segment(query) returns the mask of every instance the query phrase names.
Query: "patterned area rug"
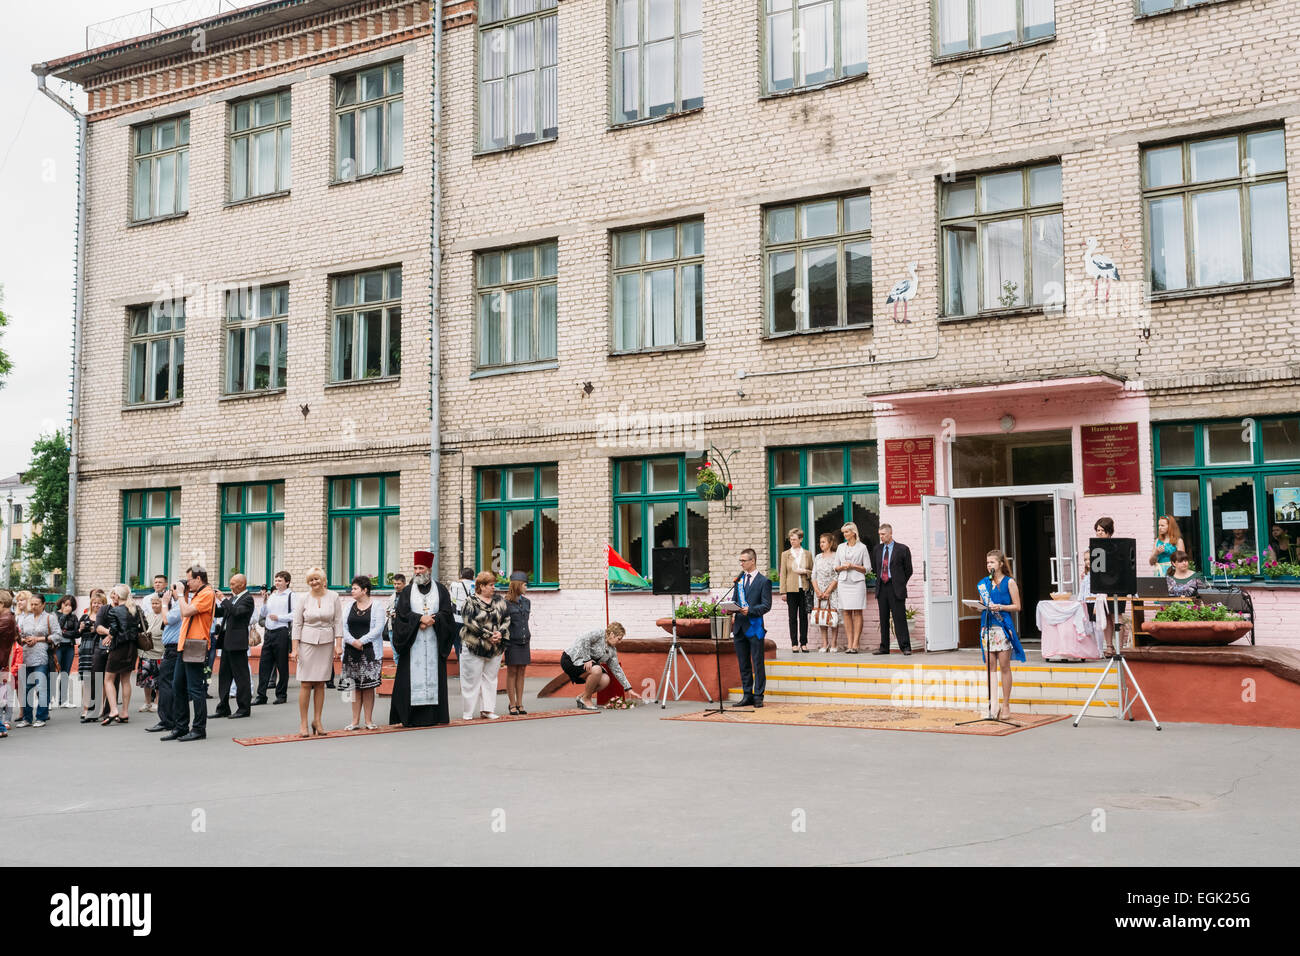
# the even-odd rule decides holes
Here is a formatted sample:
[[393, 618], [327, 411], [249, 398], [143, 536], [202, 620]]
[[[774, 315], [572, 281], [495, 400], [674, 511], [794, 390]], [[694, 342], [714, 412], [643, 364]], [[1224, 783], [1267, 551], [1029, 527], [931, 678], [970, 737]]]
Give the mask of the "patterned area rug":
[[819, 704], [771, 703], [759, 710], [748, 708], [727, 711], [720, 715], [715, 710], [665, 717], [661, 719], [730, 723], [767, 724], [929, 732], [994, 736], [1004, 736], [1067, 719], [1069, 715], [1033, 715], [1013, 712], [1011, 719], [1018, 727], [990, 722], [973, 723], [957, 727], [959, 721], [968, 721], [981, 717], [979, 713], [967, 710]]
[[361, 730], [349, 732], [341, 730], [329, 731], [322, 736], [301, 737], [296, 733], [285, 735], [244, 738], [235, 738], [234, 742], [243, 746], [254, 746], [268, 744], [346, 738], [380, 734], [474, 726], [502, 725], [512, 722], [571, 716], [582, 716], [599, 712], [570, 709], [533, 713], [515, 717], [503, 715], [497, 720], [477, 719], [468, 721], [464, 720], [454, 720], [449, 723], [430, 727], [406, 727], [399, 725], [389, 725], [381, 726], [374, 730]]

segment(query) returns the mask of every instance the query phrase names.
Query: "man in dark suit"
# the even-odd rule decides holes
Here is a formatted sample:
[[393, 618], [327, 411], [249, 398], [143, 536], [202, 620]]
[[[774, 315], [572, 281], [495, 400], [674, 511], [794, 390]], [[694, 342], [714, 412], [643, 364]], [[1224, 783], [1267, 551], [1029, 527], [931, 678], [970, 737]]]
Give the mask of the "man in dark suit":
[[888, 524], [880, 524], [879, 529], [880, 542], [872, 549], [871, 558], [873, 570], [877, 578], [877, 599], [880, 617], [881, 637], [880, 646], [873, 654], [888, 654], [890, 650], [890, 619], [892, 615], [899, 646], [905, 656], [911, 654], [910, 642], [906, 614], [907, 583], [913, 573], [910, 550], [907, 546], [893, 540], [892, 527]]
[[736, 706], [752, 705], [757, 708], [762, 708], [766, 682], [764, 655], [765, 631], [763, 617], [772, 607], [772, 584], [766, 576], [756, 571], [756, 552], [752, 549], [745, 549], [740, 556], [741, 573], [734, 582], [735, 600], [741, 609], [734, 613], [732, 633], [740, 668], [743, 696]]
[[[230, 581], [231, 595], [218, 605], [224, 624], [216, 711], [212, 717], [244, 718], [251, 715], [251, 686], [248, 656], [250, 622], [254, 611], [253, 597], [246, 589], [246, 577], [242, 574], [234, 574]], [[237, 711], [231, 715], [229, 708], [229, 695], [232, 678], [235, 684]]]

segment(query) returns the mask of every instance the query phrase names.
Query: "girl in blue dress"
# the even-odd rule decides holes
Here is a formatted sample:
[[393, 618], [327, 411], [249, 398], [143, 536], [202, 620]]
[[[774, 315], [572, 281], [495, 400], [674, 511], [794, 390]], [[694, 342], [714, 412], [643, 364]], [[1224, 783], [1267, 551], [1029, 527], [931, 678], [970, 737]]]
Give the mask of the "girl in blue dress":
[[990, 574], [978, 583], [981, 601], [986, 607], [981, 613], [981, 654], [984, 659], [985, 647], [992, 656], [1001, 674], [1002, 700], [997, 719], [1010, 719], [1010, 699], [1012, 687], [1011, 658], [1024, 663], [1026, 658], [1018, 637], [1011, 613], [1021, 611], [1021, 599], [1017, 583], [1010, 577], [1008, 564], [1004, 552], [994, 549], [986, 554], [986, 566]]

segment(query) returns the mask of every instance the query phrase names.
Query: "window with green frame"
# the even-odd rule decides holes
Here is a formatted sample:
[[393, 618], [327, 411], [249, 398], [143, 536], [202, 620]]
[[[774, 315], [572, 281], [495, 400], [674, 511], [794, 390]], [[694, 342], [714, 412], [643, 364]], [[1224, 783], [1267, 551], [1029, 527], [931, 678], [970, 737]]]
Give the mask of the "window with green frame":
[[516, 571], [527, 573], [529, 586], [559, 586], [558, 465], [553, 464], [521, 465], [482, 469], [477, 471], [477, 568], [494, 570], [500, 578]]
[[1166, 423], [1155, 428], [1156, 514], [1174, 516], [1190, 557], [1201, 572], [1210, 572], [1210, 563], [1230, 549], [1238, 556], [1263, 555], [1271, 549], [1280, 561], [1300, 562], [1300, 416]]
[[329, 479], [328, 517], [327, 578], [331, 588], [347, 589], [355, 575], [368, 575], [377, 588], [390, 587], [392, 574], [400, 569], [399, 549], [400, 539], [400, 477], [396, 474], [374, 474]]
[[791, 529], [798, 528], [804, 532], [803, 546], [819, 554], [819, 534], [827, 532], [834, 534], [837, 546], [841, 541], [840, 528], [850, 520], [857, 525], [861, 540], [870, 546], [876, 544], [880, 520], [877, 446], [875, 442], [867, 443], [769, 449], [770, 553], [769, 567], [778, 567], [780, 553], [788, 546], [786, 538]]
[[219, 580], [222, 587], [228, 586], [230, 578], [237, 573], [244, 574], [250, 587], [270, 587], [274, 573], [283, 567], [284, 543], [284, 481], [221, 486], [221, 553]]
[[654, 547], [685, 547], [689, 549], [692, 587], [708, 588], [708, 503], [697, 496], [695, 484], [696, 470], [704, 465], [704, 458], [678, 455], [613, 461], [614, 549], [648, 580], [651, 576], [651, 553]]
[[123, 491], [122, 580], [134, 589], [148, 589], [155, 574], [165, 574], [171, 582], [178, 579], [186, 563], [180, 554], [177, 533], [180, 521], [181, 488], [166, 488]]

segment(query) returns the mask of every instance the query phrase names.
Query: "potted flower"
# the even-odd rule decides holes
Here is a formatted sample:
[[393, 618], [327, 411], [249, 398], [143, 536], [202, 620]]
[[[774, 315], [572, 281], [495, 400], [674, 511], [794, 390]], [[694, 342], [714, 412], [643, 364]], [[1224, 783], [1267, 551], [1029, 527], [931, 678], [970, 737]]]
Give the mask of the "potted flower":
[[1220, 554], [1219, 560], [1212, 562], [1212, 576], [1217, 577], [1240, 578], [1249, 578], [1260, 574], [1259, 559], [1255, 556], [1236, 556], [1227, 551]]
[[723, 481], [720, 475], [713, 467], [711, 462], [706, 461], [704, 465], [697, 469], [697, 495], [703, 500], [724, 500], [732, 489], [732, 485]]
[[1229, 644], [1247, 635], [1253, 626], [1250, 620], [1228, 609], [1222, 603], [1201, 605], [1180, 603], [1166, 606], [1146, 626], [1147, 633], [1156, 641], [1163, 644], [1213, 646]]
[[711, 627], [711, 619], [719, 616], [717, 601], [711, 597], [707, 599], [698, 596], [688, 601], [683, 601], [676, 606], [672, 618], [665, 617], [657, 620], [656, 624], [670, 634], [674, 632], [674, 620], [676, 623], [676, 632], [679, 637], [709, 637]]

